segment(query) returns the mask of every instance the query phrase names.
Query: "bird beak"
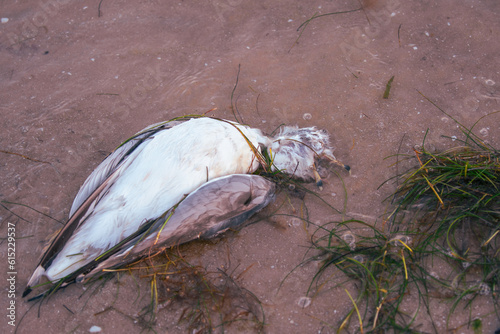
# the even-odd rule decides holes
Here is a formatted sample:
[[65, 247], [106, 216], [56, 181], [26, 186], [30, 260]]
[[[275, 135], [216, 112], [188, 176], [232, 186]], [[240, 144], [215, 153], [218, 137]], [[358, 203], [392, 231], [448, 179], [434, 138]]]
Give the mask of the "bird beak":
[[316, 169], [316, 166], [314, 166], [313, 172], [317, 187], [318, 187], [321, 192], [323, 189], [323, 182], [319, 174]]
[[343, 168], [350, 173], [349, 174], [349, 175], [351, 174], [351, 170], [350, 166], [344, 164], [339, 161], [334, 157], [332, 155], [324, 154], [320, 157], [328, 159], [330, 162], [342, 167]]

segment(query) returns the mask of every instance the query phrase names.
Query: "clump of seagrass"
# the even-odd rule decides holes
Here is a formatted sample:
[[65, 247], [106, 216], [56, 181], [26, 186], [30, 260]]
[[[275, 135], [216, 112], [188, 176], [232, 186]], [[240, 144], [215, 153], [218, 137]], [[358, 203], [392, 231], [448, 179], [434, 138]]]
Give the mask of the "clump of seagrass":
[[[400, 310], [400, 306], [411, 287], [417, 285], [422, 278], [412, 247], [412, 239], [409, 235], [384, 233], [376, 227], [362, 221], [352, 219], [340, 222], [335, 221], [319, 226], [312, 236], [313, 248], [317, 250], [319, 254], [308, 259], [322, 261], [308, 289], [308, 294], [314, 295], [323, 293], [330, 279], [328, 273], [332, 264], [345, 275], [345, 280], [330, 288], [345, 287], [345, 297], [351, 299], [353, 307], [340, 323], [329, 325], [339, 332], [350, 327], [351, 319], [353, 315], [359, 320], [353, 325], [360, 331], [380, 332], [389, 329], [411, 333], [415, 317]], [[349, 292], [354, 287], [356, 291], [355, 299]], [[420, 298], [418, 308], [422, 307]]]
[[[329, 325], [339, 332], [345, 329], [363, 332], [380, 332], [391, 331], [413, 333], [424, 331], [439, 332], [438, 327], [434, 322], [430, 298], [449, 299], [450, 308], [446, 326], [450, 325], [450, 317], [459, 305], [468, 315], [472, 313], [474, 300], [480, 302], [491, 297], [494, 311], [500, 319], [498, 298], [500, 275], [500, 152], [483, 142], [468, 129], [461, 127], [465, 137], [460, 146], [440, 153], [432, 153], [426, 150], [424, 145], [405, 158], [414, 160], [414, 167], [394, 178], [399, 183], [396, 191], [391, 197], [394, 209], [383, 221], [381, 226], [373, 225], [357, 220], [333, 221], [317, 227], [311, 239], [316, 254], [305, 261], [318, 260], [322, 261], [308, 289], [308, 294], [315, 295], [329, 289], [341, 287], [345, 289], [345, 296], [351, 300], [352, 308], [340, 323]], [[481, 317], [470, 317], [452, 325], [458, 330], [462, 325], [475, 330], [482, 327]], [[331, 287], [332, 266], [344, 273], [345, 280]], [[408, 298], [412, 299], [410, 309], [415, 309], [415, 302], [417, 311], [408, 312]], [[351, 295], [353, 289], [357, 292]]]
[[431, 153], [423, 149], [415, 152], [419, 165], [418, 169], [411, 170], [401, 177], [402, 183], [395, 194], [397, 206], [395, 214], [401, 216], [410, 211], [417, 211], [424, 212], [415, 223], [417, 228], [430, 237], [429, 243], [445, 236], [446, 241], [441, 248], [450, 258], [458, 260], [465, 266], [467, 262], [472, 263], [477, 256], [495, 257], [498, 253], [498, 235], [500, 227], [500, 155], [497, 151], [475, 149], [471, 147], [458, 147], [442, 153]]
[[[410, 170], [400, 177], [401, 183], [394, 197], [397, 206], [391, 217], [393, 222], [397, 224], [403, 222], [408, 224], [405, 228], [413, 230], [421, 261], [429, 269], [436, 258], [443, 260], [449, 265], [451, 274], [446, 278], [437, 279], [432, 275], [441, 285], [446, 287], [454, 299], [451, 312], [457, 307], [460, 301], [464, 301], [468, 307], [478, 295], [490, 295], [496, 309], [499, 305], [497, 297], [500, 281], [500, 152], [482, 142], [468, 132], [462, 146], [438, 153], [432, 153], [423, 148], [414, 152], [418, 163], [417, 167]], [[443, 297], [451, 297], [445, 293]]]

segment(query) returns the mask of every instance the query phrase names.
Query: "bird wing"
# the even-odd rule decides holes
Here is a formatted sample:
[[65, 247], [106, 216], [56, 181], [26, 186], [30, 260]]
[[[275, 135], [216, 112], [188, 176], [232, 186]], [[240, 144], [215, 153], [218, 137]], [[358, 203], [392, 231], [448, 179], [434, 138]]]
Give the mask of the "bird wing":
[[137, 133], [119, 146], [111, 153], [104, 160], [89, 176], [81, 187], [74, 200], [70, 212], [70, 218], [75, 212], [92, 193], [122, 164], [123, 164], [132, 153], [132, 152], [137, 153], [144, 147], [142, 144], [149, 139], [151, 139], [157, 132], [169, 129], [183, 122], [184, 121], [171, 121], [166, 123], [164, 122], [151, 125]]
[[[181, 123], [178, 120], [173, 122], [160, 123], [147, 127], [123, 143], [102, 162], [87, 179], [79, 191], [73, 203], [70, 213], [70, 218], [45, 251], [38, 265], [30, 278], [23, 294], [23, 297], [30, 293], [33, 286], [37, 284], [58, 253], [62, 250], [75, 231], [85, 220], [99, 201], [114, 183], [120, 174], [120, 167], [133, 158], [144, 148], [144, 143], [160, 131], [169, 129]], [[68, 278], [63, 278], [61, 283], [66, 282]]]
[[100, 185], [94, 191], [80, 206], [73, 214], [65, 225], [59, 232], [43, 255], [37, 267], [30, 278], [23, 294], [24, 297], [31, 292], [31, 287], [38, 283], [38, 282], [45, 271], [50, 265], [55, 257], [63, 248], [72, 235], [76, 228], [84, 221], [87, 214], [95, 206], [95, 202], [99, 200], [102, 196], [113, 183], [118, 175], [118, 171], [115, 171]]
[[113, 254], [107, 254], [107, 259], [101, 259], [98, 266], [84, 272], [76, 279], [80, 282], [87, 281], [91, 278], [102, 274], [104, 269], [115, 269], [136, 261], [141, 258], [154, 254], [161, 250], [197, 239], [209, 239], [231, 228], [235, 228], [241, 225], [257, 212], [269, 204], [274, 198], [275, 187], [274, 183], [258, 175], [236, 174], [218, 178], [204, 184], [190, 194], [175, 207], [147, 226], [148, 230], [145, 234], [130, 238], [128, 242], [123, 242]]

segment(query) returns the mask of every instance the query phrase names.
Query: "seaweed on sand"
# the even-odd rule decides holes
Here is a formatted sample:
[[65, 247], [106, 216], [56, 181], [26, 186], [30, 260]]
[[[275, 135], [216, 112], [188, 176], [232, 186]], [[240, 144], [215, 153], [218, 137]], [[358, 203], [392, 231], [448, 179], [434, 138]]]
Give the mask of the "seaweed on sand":
[[[333, 221], [317, 227], [312, 237], [312, 247], [317, 253], [305, 261], [318, 260], [322, 261], [309, 286], [308, 293], [313, 295], [324, 291], [330, 279], [332, 265], [344, 274], [345, 280], [334, 286], [355, 287], [355, 294], [345, 291], [353, 306], [340, 323], [330, 326], [339, 332], [347, 328], [362, 332], [383, 332], [389, 330], [400, 332], [438, 331], [438, 326], [433, 318], [432, 305], [436, 298], [448, 300], [449, 308], [446, 327], [450, 329], [452, 315], [459, 309], [469, 315], [466, 319], [453, 322], [454, 329], [466, 326], [481, 334], [482, 318], [472, 316], [473, 303], [491, 298], [493, 309], [483, 317], [494, 313], [500, 319], [498, 298], [500, 275], [500, 152], [473, 133], [474, 126], [466, 128], [446, 113], [458, 124], [464, 135], [464, 139], [458, 141], [461, 145], [442, 152], [430, 152], [425, 147], [425, 142], [411, 154], [405, 155], [404, 159], [413, 159], [414, 167], [390, 180], [398, 183], [396, 191], [389, 197], [394, 209], [384, 218], [379, 226], [352, 219], [343, 221]], [[409, 298], [413, 304], [411, 313], [407, 311]], [[353, 315], [357, 317], [356, 325], [350, 323]], [[422, 324], [430, 320], [430, 324], [423, 330]]]

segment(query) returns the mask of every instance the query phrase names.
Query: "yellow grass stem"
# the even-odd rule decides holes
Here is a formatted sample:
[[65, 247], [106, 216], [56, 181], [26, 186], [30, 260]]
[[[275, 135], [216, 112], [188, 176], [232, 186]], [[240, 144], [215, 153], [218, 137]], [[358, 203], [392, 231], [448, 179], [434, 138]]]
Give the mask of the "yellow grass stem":
[[346, 317], [340, 326], [337, 331], [337, 333], [340, 333], [345, 326], [346, 326], [349, 319], [353, 312], [353, 310], [351, 310]]
[[292, 209], [292, 210], [295, 215], [296, 211], [296, 210], [291, 201], [289, 196], [288, 195], [287, 193], [287, 197], [286, 195], [288, 203]]
[[158, 305], [158, 295], [157, 284], [156, 275], [157, 274], [153, 275], [153, 278], [151, 282], [151, 294], [152, 302], [154, 302], [154, 309], [155, 313]]
[[364, 333], [363, 328], [362, 319], [358, 308], [356, 303], [349, 293], [347, 289], [345, 289], [345, 291], [353, 304], [354, 307], [358, 316], [360, 327], [360, 331], [362, 334]]
[[403, 261], [404, 268], [405, 274], [405, 279], [408, 280], [408, 275], [406, 261], [405, 263], [404, 251], [405, 250], [401, 249], [401, 257]]
[[374, 330], [376, 326], [378, 319], [379, 314], [381, 309], [382, 309], [382, 306], [384, 302], [384, 297], [381, 302], [376, 308], [376, 313], [374, 317], [374, 320], [372, 329]]
[[500, 230], [497, 230], [492, 236], [481, 245], [481, 247], [485, 247], [500, 231]]
[[432, 161], [430, 160], [429, 160], [425, 163], [423, 165], [419, 157], [417, 156], [418, 159], [421, 165], [421, 167], [413, 172], [413, 173], [406, 178], [406, 180], [410, 180], [412, 178], [423, 169], [426, 173], [428, 172], [427, 168], [424, 168]]
[[412, 253], [413, 253], [413, 251], [406, 243], [399, 239], [395, 239], [398, 241], [402, 244]]
[[423, 177], [427, 182], [430, 187], [433, 191], [440, 203], [442, 208], [444, 209], [444, 203], [439, 195], [432, 184], [431, 183], [427, 178], [428, 177], [424, 176]]
[[164, 228], [168, 222], [169, 220], [175, 212], [175, 210], [180, 203], [185, 197], [182, 200], [174, 206], [170, 212], [169, 215], [163, 224], [158, 232], [153, 245], [156, 245], [162, 232]]

